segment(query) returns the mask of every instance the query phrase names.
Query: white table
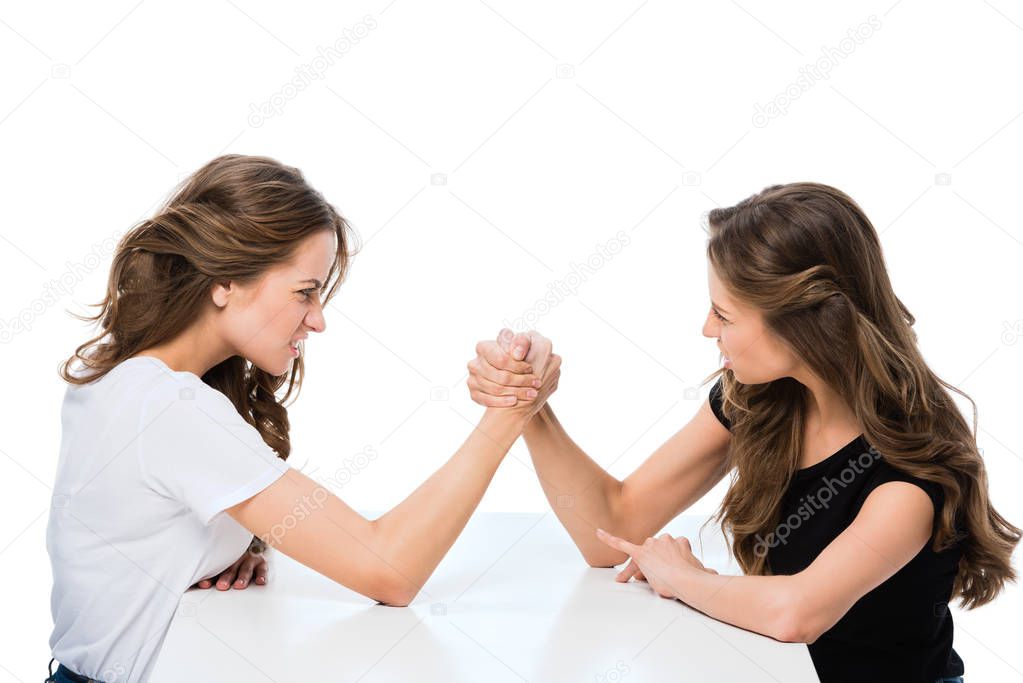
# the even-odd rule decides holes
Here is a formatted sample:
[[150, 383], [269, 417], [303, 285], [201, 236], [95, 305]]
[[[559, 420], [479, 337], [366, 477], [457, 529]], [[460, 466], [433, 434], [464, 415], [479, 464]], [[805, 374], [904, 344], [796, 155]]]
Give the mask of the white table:
[[[589, 568], [553, 514], [477, 514], [411, 606], [403, 609], [378, 605], [278, 553], [272, 553], [269, 583], [239, 591], [191, 590], [184, 595], [152, 678], [157, 683], [184, 681], [360, 681], [366, 683], [389, 681], [609, 681], [744, 681], [819, 682], [805, 645], [781, 642], [713, 620], [676, 601], [660, 598], [644, 583], [619, 584], [613, 580], [615, 570]], [[708, 525], [701, 557], [708, 566], [735, 573], [725, 562], [723, 539]], [[703, 518], [682, 516], [665, 529], [670, 533], [689, 536], [699, 556], [695, 533]]]

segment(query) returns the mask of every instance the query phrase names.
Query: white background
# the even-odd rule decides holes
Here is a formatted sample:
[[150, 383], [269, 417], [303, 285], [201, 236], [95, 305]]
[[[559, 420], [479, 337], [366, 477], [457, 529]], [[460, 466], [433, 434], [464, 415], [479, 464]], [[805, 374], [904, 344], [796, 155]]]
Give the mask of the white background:
[[[291, 409], [293, 462], [315, 476], [344, 481], [335, 491], [360, 510], [386, 509], [403, 498], [455, 451], [482, 410], [469, 401], [463, 379], [475, 342], [532, 311], [553, 282], [564, 280], [621, 231], [630, 242], [535, 322], [565, 358], [560, 390], [551, 403], [575, 440], [621, 478], [696, 412], [718, 357], [714, 341], [700, 335], [708, 307], [703, 215], [776, 183], [809, 180], [833, 184], [858, 200], [879, 231], [897, 294], [916, 317], [921, 347], [934, 372], [973, 396], [995, 506], [1014, 523], [1023, 524], [1020, 400], [1023, 323], [1019, 278], [1023, 239], [1018, 200], [1021, 186], [1023, 11], [1008, 2], [871, 2], [826, 9], [818, 3], [550, 3], [382, 1], [344, 4], [244, 2], [145, 2], [36, 4], [0, 9], [0, 144], [2, 184], [0, 346], [6, 383], [0, 453], [0, 578], [5, 588], [0, 653], [0, 681], [36, 680], [48, 659], [50, 573], [43, 535], [60, 437], [58, 364], [93, 332], [66, 312], [89, 313], [104, 293], [112, 241], [156, 206], [179, 180], [222, 152], [264, 154], [296, 167], [352, 222], [364, 243], [349, 280], [327, 311], [327, 332], [307, 340], [307, 385]], [[1013, 646], [1021, 599], [1015, 586], [992, 606], [956, 616], [956, 645], [973, 680], [1023, 679], [1023, 653]], [[518, 443], [480, 504], [480, 510], [537, 511], [547, 509], [523, 444]], [[710, 514], [723, 494], [719, 486], [691, 510]], [[351, 477], [355, 455], [369, 447], [377, 456]], [[784, 104], [784, 114], [754, 120], [771, 102]], [[830, 68], [827, 79], [805, 74], [812, 67]], [[272, 115], [253, 115], [266, 102], [277, 103]], [[332, 46], [343, 47], [327, 64], [322, 55]], [[288, 86], [316, 69], [299, 91]]]

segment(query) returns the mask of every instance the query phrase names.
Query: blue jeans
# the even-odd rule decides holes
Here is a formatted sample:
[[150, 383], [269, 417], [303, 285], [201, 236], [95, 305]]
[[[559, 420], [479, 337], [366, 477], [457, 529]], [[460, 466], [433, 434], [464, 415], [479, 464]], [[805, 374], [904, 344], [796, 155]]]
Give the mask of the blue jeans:
[[950, 677], [937, 679], [935, 683], [964, 683], [964, 679], [963, 676], [957, 676], [955, 677]]
[[69, 669], [62, 664], [59, 664], [56, 672], [53, 671], [52, 665], [55, 660], [51, 658], [48, 668], [49, 677], [43, 683], [102, 683], [102, 681], [96, 681], [85, 676], [80, 675]]

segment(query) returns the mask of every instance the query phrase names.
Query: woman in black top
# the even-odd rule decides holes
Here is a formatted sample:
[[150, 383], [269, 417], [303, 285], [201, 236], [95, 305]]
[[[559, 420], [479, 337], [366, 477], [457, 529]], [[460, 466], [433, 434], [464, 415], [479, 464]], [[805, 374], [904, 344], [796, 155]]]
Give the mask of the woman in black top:
[[[936, 681], [936, 671], [943, 677], [962, 676], [965, 665], [953, 649], [953, 622], [947, 608], [962, 552], [958, 544], [937, 553], [927, 544], [891, 577], [859, 599], [839, 621], [807, 646], [822, 681], [854, 679], [871, 680], [878, 671], [885, 671], [886, 680], [913, 681]], [[796, 471], [782, 499], [781, 524], [773, 538], [764, 539], [768, 565], [773, 574], [792, 575], [804, 570], [854, 520], [868, 495], [882, 484], [894, 481], [908, 482], [923, 489], [937, 511], [943, 509], [942, 487], [901, 471], [884, 461], [861, 434], [828, 458]], [[731, 425], [721, 408], [721, 380], [712, 387], [708, 401], [715, 415], [728, 429]]]
[[[712, 303], [702, 334], [716, 340], [725, 361], [709, 397], [694, 418], [622, 482], [612, 477], [571, 440], [548, 404], [536, 413], [523, 432], [537, 472], [552, 507], [590, 565], [608, 568], [632, 558], [617, 580], [645, 579], [662, 596], [677, 598], [717, 619], [785, 641], [807, 643], [821, 681], [957, 681], [965, 669], [952, 647], [953, 627], [947, 604], [957, 598], [966, 609], [990, 602], [1015, 575], [1009, 560], [1022, 532], [996, 512], [988, 498], [986, 473], [974, 434], [946, 390], [966, 395], [931, 372], [917, 347], [913, 316], [892, 291], [876, 231], [855, 201], [833, 187], [812, 183], [772, 186], [734, 206], [709, 212], [708, 281]], [[511, 406], [527, 399], [524, 377], [513, 372], [518, 359], [542, 365], [551, 343], [535, 333], [515, 335], [505, 330], [496, 342], [481, 342], [470, 368], [469, 388], [475, 401], [488, 406]], [[694, 557], [687, 539], [655, 533], [709, 490], [728, 473], [732, 478], [717, 515], [744, 576], [721, 576]]]

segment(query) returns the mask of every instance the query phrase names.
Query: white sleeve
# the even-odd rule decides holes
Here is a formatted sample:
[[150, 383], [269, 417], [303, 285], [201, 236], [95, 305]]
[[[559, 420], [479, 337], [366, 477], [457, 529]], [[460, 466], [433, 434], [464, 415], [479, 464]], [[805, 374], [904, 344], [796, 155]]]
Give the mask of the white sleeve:
[[196, 378], [166, 384], [148, 394], [140, 411], [137, 449], [141, 476], [147, 485], [160, 494], [180, 501], [194, 512], [206, 526], [222, 511], [253, 496], [283, 476], [291, 468], [263, 440], [256, 428], [246, 422], [226, 396]]

